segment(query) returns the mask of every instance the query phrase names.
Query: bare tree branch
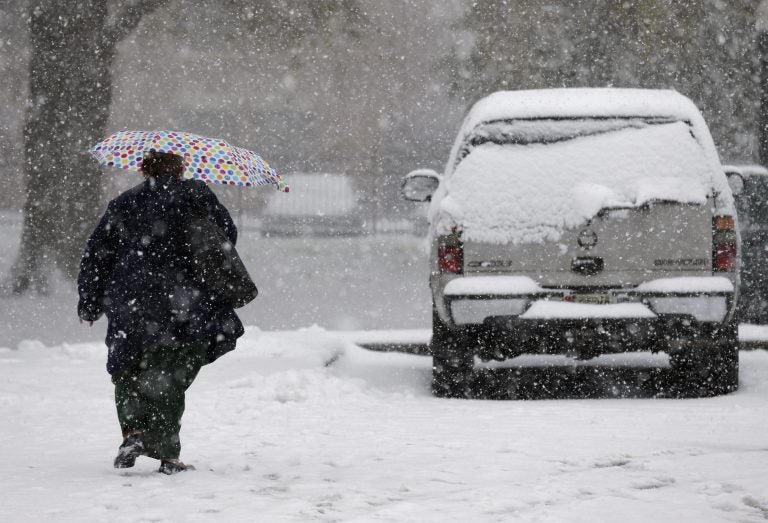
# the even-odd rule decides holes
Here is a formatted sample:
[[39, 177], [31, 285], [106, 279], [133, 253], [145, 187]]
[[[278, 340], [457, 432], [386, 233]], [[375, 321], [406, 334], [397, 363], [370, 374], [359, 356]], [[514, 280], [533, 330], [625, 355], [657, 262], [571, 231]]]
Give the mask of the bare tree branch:
[[167, 4], [170, 0], [130, 0], [124, 4], [112, 18], [110, 23], [105, 28], [103, 39], [104, 43], [114, 45], [136, 28], [140, 22], [143, 16], [147, 15]]

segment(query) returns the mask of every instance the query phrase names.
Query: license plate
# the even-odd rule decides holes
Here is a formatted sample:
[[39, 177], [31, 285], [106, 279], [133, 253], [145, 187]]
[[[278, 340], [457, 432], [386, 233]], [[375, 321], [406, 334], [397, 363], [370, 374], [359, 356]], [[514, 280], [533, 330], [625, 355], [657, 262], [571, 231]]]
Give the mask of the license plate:
[[606, 304], [610, 303], [610, 298], [608, 294], [575, 294], [571, 295], [571, 301], [576, 303], [593, 304]]

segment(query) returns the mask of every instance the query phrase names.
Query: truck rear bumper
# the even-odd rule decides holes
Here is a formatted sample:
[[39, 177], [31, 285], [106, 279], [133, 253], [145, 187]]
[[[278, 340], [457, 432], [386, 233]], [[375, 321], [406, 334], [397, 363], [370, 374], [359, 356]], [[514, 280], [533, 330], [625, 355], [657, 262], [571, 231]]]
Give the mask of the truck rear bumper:
[[604, 290], [593, 293], [575, 293], [569, 290], [546, 290], [524, 295], [494, 295], [448, 294], [444, 296], [444, 308], [449, 316], [447, 324], [471, 336], [480, 356], [486, 359], [503, 359], [526, 353], [574, 353], [586, 359], [600, 354], [634, 351], [660, 351], [673, 352], [691, 341], [710, 341], [724, 329], [731, 328], [734, 293], [725, 288], [707, 292], [668, 292], [652, 289]]
[[652, 318], [662, 315], [687, 315], [698, 322], [723, 322], [732, 314], [734, 307], [735, 285], [729, 277], [721, 276], [678, 277], [650, 280], [630, 288], [543, 288], [530, 278], [523, 276], [464, 276], [450, 279], [445, 285], [433, 287], [434, 298], [444, 316], [443, 321], [457, 325], [479, 324], [490, 316], [518, 316], [525, 319], [576, 319], [588, 317], [621, 318]]
[[622, 293], [619, 302], [606, 295], [597, 295], [605, 298], [610, 303], [575, 303], [562, 296], [545, 297], [537, 296], [494, 296], [446, 297], [446, 308], [450, 315], [451, 323], [457, 325], [481, 324], [487, 317], [504, 316], [512, 316], [527, 320], [582, 319], [596, 318], [611, 319], [652, 319], [661, 316], [676, 316], [685, 315], [698, 322], [721, 322], [725, 320], [731, 308], [732, 294], [638, 295], [631, 293]]

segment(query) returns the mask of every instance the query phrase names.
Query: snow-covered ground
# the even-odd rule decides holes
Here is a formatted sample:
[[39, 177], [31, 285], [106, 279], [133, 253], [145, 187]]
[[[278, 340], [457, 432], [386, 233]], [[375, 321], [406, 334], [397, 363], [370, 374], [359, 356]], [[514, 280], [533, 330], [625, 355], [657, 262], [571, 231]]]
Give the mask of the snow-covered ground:
[[46, 345], [30, 342], [0, 352], [0, 464], [0, 521], [625, 521], [764, 521], [768, 516], [768, 352], [742, 352], [741, 391], [725, 397], [692, 400], [624, 399], [529, 401], [438, 400], [429, 396], [429, 357], [366, 351], [349, 342], [351, 334], [339, 335], [316, 328], [289, 332], [262, 332], [250, 328], [238, 350], [204, 369], [189, 391], [182, 435], [182, 458], [198, 467], [194, 472], [168, 477], [156, 474], [157, 462], [141, 457], [134, 469], [116, 471], [110, 465], [120, 439], [101, 343]]
[[[237, 350], [204, 369], [189, 391], [182, 433], [182, 459], [197, 466], [197, 471], [169, 477], [156, 474], [157, 462], [141, 457], [134, 469], [114, 470], [111, 465], [120, 437], [105, 360], [102, 321], [92, 329], [78, 325], [74, 317], [74, 290], [58, 280], [50, 297], [0, 298], [0, 521], [625, 521], [765, 521], [768, 517], [768, 351], [741, 351], [740, 391], [727, 396], [704, 399], [664, 399], [665, 356], [629, 355], [576, 363], [565, 358], [521, 357], [505, 365], [488, 365], [477, 376], [485, 397], [515, 396], [529, 401], [441, 400], [430, 397], [430, 357], [362, 349], [358, 344], [424, 344], [429, 336], [429, 297], [426, 287], [426, 263], [420, 240], [403, 236], [311, 241], [249, 238], [240, 243], [263, 293], [241, 313], [249, 327]], [[0, 270], [8, 267], [15, 250], [14, 235], [0, 227]], [[754, 345], [768, 339], [768, 327], [742, 326], [741, 337]]]

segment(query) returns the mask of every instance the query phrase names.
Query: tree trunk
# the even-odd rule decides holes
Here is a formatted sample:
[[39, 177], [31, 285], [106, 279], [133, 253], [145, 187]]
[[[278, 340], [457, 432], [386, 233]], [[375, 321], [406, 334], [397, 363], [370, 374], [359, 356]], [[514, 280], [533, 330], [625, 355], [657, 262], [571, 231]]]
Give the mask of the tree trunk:
[[112, 93], [111, 67], [118, 41], [137, 25], [143, 15], [162, 5], [165, 0], [144, 0], [127, 6], [110, 19], [106, 0], [50, 0], [30, 7], [31, 58], [30, 63], [30, 95], [24, 127], [24, 151], [27, 199], [24, 208], [24, 219], [20, 249], [11, 273], [13, 290], [17, 295], [31, 288], [46, 292], [48, 274], [55, 265], [71, 278], [76, 276], [81, 252], [88, 234], [94, 225], [100, 210], [101, 173], [96, 161], [89, 156], [88, 148], [104, 136], [107, 127]]
[[760, 99], [759, 124], [758, 130], [759, 152], [759, 163], [764, 166], [768, 165], [768, 29], [762, 30], [758, 33], [757, 41], [759, 58], [759, 77]]
[[70, 277], [76, 273], [78, 257], [88, 230], [92, 227], [98, 212], [100, 192], [100, 174], [96, 162], [89, 158], [87, 148], [105, 133], [111, 98], [111, 80], [110, 67], [114, 53], [114, 43], [105, 46], [101, 36], [108, 15], [106, 0], [93, 0], [74, 3], [63, 0], [54, 0], [32, 8], [30, 23], [32, 54], [30, 64], [30, 96], [24, 127], [24, 152], [27, 199], [24, 208], [24, 221], [19, 254], [13, 268], [14, 292], [21, 293], [31, 286], [45, 292], [48, 271], [54, 264]]

